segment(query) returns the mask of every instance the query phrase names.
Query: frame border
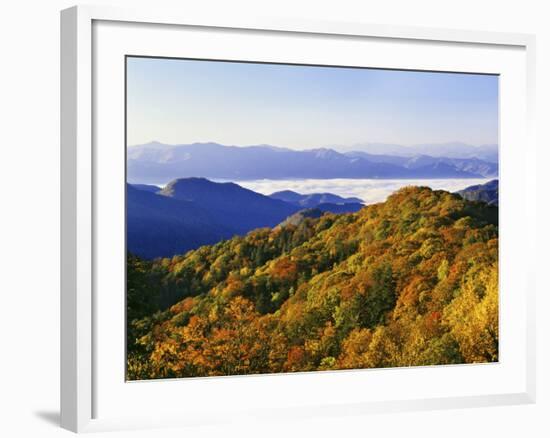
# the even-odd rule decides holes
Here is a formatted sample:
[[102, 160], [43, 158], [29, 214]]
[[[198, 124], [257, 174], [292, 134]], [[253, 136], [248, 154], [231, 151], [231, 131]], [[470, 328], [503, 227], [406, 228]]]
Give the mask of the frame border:
[[[496, 45], [516, 47], [526, 50], [527, 92], [527, 137], [526, 151], [530, 157], [535, 157], [534, 115], [535, 93], [535, 36], [528, 34], [383, 25], [354, 22], [317, 21], [287, 18], [242, 16], [229, 22], [227, 18], [177, 11], [164, 11], [160, 9], [141, 10], [96, 6], [75, 6], [61, 11], [61, 270], [61, 427], [76, 432], [90, 432], [106, 430], [174, 426], [183, 424], [181, 418], [174, 417], [147, 419], [102, 420], [94, 418], [94, 335], [93, 318], [94, 244], [94, 204], [93, 177], [97, 170], [93, 161], [92, 138], [93, 97], [92, 82], [92, 22], [96, 20], [248, 30], [341, 35], [349, 36]], [[368, 413], [459, 408], [534, 403], [536, 394], [535, 343], [535, 269], [533, 265], [527, 298], [527, 361], [526, 392], [513, 394], [445, 398], [424, 400], [381, 402], [315, 408], [313, 414], [333, 415], [360, 415]], [[534, 251], [536, 227], [534, 222], [530, 228], [530, 243]], [[527, 185], [532, 188], [537, 187], [533, 171]], [[292, 417], [300, 416], [283, 408], [280, 412]], [[530, 158], [528, 162], [534, 166], [536, 158]], [[310, 418], [312, 412], [304, 414]]]

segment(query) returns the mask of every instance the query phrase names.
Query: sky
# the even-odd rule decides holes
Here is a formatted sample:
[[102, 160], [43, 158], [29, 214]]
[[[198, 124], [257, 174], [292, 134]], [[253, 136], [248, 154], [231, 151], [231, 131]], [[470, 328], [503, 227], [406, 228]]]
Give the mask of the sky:
[[408, 145], [430, 143], [462, 142], [477, 145], [498, 143], [498, 77], [486, 75], [287, 65], [173, 59], [128, 57], [127, 62], [127, 134], [128, 146], [155, 141], [170, 144], [184, 144], [198, 142], [212, 142], [239, 146], [267, 144], [295, 149], [305, 149], [330, 146], [335, 148], [370, 142]]

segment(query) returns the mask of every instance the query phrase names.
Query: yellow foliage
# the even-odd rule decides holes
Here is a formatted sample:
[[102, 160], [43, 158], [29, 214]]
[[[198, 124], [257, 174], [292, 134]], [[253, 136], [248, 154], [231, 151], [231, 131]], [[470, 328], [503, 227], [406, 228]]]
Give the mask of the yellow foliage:
[[128, 374], [131, 378], [158, 378], [448, 364], [498, 361], [498, 240], [497, 209], [478, 203], [471, 203], [447, 192], [408, 186], [390, 196], [386, 202], [366, 207], [356, 214], [328, 215], [305, 221], [297, 226], [258, 230], [216, 245], [202, 247], [185, 255], [146, 264], [135, 262], [135, 278], [157, 282], [161, 296], [175, 294], [178, 298], [142, 319], [130, 323], [137, 343], [129, 345]]

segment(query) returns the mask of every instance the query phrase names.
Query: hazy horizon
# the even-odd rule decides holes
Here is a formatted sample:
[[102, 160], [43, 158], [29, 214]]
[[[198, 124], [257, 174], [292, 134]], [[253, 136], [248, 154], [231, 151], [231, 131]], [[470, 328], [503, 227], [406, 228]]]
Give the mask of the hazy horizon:
[[142, 143], [127, 144], [128, 148], [156, 143], [167, 146], [179, 146], [195, 144], [217, 144], [222, 146], [235, 147], [244, 147], [267, 146], [300, 151], [301, 150], [328, 149], [347, 151], [353, 151], [353, 148], [360, 148], [368, 145], [387, 146], [397, 146], [412, 149], [416, 147], [429, 145], [436, 146], [457, 145], [462, 144], [466, 146], [478, 147], [479, 148], [490, 146], [498, 146], [498, 142], [491, 143], [475, 144], [464, 142], [459, 140], [437, 143], [439, 142], [430, 142], [409, 144], [401, 143], [395, 143], [373, 142], [368, 141], [352, 144], [338, 144], [334, 145], [328, 144], [322, 144], [317, 146], [305, 147], [303, 149], [293, 148], [283, 145], [267, 143], [245, 144], [231, 144], [227, 142], [210, 141], [206, 140], [202, 141], [178, 142], [168, 143], [160, 141], [156, 139], [151, 139]]
[[273, 145], [290, 149], [337, 148], [347, 149], [361, 143], [381, 143], [399, 145], [437, 144], [460, 141], [470, 145], [498, 144], [498, 76], [488, 75], [337, 67], [305, 66], [217, 61], [127, 57], [127, 133], [129, 145], [144, 144], [154, 140], [167, 144], [183, 144], [209, 142], [230, 145]]

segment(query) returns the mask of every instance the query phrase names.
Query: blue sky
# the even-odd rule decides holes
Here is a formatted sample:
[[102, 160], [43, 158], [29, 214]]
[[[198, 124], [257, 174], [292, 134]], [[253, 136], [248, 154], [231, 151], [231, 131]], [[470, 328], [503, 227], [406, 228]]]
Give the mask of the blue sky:
[[498, 142], [498, 80], [496, 76], [481, 75], [302, 66], [143, 58], [127, 58], [127, 132], [129, 145], [140, 144], [154, 140], [170, 144], [179, 144], [210, 141], [232, 145], [268, 144], [298, 149], [372, 142], [404, 144], [439, 143], [458, 141], [478, 145]]

